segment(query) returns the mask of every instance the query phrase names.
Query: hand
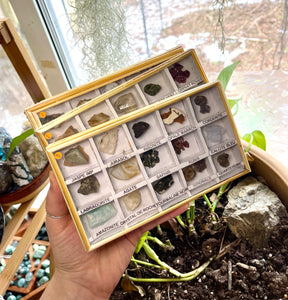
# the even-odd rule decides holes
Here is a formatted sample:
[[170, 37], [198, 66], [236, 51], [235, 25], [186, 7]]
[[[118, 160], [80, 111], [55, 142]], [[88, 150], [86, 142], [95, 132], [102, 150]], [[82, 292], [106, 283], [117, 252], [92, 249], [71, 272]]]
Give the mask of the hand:
[[55, 216], [65, 216], [57, 219], [47, 216], [46, 221], [46, 226], [54, 258], [55, 268], [55, 272], [41, 298], [42, 300], [47, 299], [78, 299], [108, 299], [116, 286], [129, 263], [139, 239], [143, 233], [171, 218], [180, 214], [186, 210], [188, 206], [181, 207], [172, 212], [165, 215], [99, 248], [90, 252], [86, 252], [79, 237], [74, 224], [70, 216], [59, 186], [53, 173], [51, 171], [50, 178], [50, 187], [46, 201], [46, 209], [48, 214]]

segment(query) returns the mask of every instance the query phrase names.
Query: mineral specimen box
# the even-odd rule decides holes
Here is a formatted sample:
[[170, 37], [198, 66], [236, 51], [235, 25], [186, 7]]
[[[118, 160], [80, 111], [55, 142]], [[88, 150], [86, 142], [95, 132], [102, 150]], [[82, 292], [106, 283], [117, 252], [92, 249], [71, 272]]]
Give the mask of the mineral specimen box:
[[177, 54], [162, 63], [131, 78], [126, 77], [112, 86], [102, 85], [98, 94], [89, 95], [83, 85], [82, 91], [77, 94], [63, 94], [26, 110], [33, 127], [46, 152], [86, 251], [90, 251], [180, 206], [185, 202], [189, 202], [229, 181], [248, 173], [250, 169], [245, 156], [220, 82], [209, 83], [194, 50], [190, 50], [183, 53]]
[[182, 205], [219, 186], [248, 172], [250, 167], [246, 161], [220, 82], [206, 84], [171, 97], [148, 105], [95, 127], [93, 131], [84, 131], [80, 139], [76, 142], [72, 139], [62, 143], [47, 145], [47, 155], [59, 181], [74, 220], [86, 249], [90, 250], [100, 246], [155, 218]]

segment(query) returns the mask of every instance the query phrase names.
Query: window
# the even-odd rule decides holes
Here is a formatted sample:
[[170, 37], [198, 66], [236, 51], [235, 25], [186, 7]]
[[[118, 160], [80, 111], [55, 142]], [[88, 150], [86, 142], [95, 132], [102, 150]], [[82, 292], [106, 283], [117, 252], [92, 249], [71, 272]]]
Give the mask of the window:
[[[201, 61], [210, 80], [215, 79], [224, 66], [237, 60], [241, 61], [234, 73], [226, 93], [229, 98], [241, 98], [240, 104], [241, 108], [235, 119], [241, 135], [256, 129], [262, 130], [268, 140], [267, 150], [277, 155], [279, 159], [288, 165], [288, 145], [285, 137], [288, 120], [287, 98], [288, 92], [286, 87], [288, 64], [287, 41], [287, 0], [241, 0], [227, 1], [228, 5], [224, 9], [225, 53], [221, 52], [222, 33], [221, 26], [217, 26], [219, 6], [212, 6], [219, 1], [181, 0], [153, 0], [149, 1], [139, 0], [111, 0], [103, 1], [87, 0], [83, 1], [65, 0], [10, 0], [12, 6], [35, 57], [52, 93], [55, 94], [69, 88], [86, 82], [124, 66], [157, 54], [180, 44], [184, 45], [185, 49], [196, 48]], [[123, 29], [122, 41], [114, 33], [113, 22]], [[123, 25], [112, 19], [112, 13], [117, 10], [122, 17]], [[104, 32], [104, 41], [98, 40], [97, 29]], [[109, 46], [115, 41], [123, 46], [125, 53], [118, 47]], [[87, 31], [95, 28], [95, 40], [91, 39], [92, 33]], [[106, 19], [111, 16], [112, 26]], [[84, 12], [82, 6], [84, 2], [87, 6]], [[95, 25], [94, 21], [99, 21], [101, 26]], [[88, 50], [91, 50], [89, 55], [85, 58]], [[119, 56], [124, 58], [121, 62]], [[122, 9], [118, 6], [122, 3]], [[81, 36], [81, 32], [87, 35]]]

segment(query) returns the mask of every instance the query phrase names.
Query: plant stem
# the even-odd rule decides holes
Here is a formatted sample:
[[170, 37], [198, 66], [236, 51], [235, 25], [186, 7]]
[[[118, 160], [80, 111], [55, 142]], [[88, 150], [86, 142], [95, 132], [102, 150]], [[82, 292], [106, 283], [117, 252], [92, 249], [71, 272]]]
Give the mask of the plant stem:
[[166, 244], [161, 241], [161, 240], [156, 237], [151, 236], [147, 236], [146, 240], [150, 240], [157, 244], [161, 247], [167, 250], [172, 250], [172, 252], [175, 248], [171, 243], [169, 240], [169, 244]]

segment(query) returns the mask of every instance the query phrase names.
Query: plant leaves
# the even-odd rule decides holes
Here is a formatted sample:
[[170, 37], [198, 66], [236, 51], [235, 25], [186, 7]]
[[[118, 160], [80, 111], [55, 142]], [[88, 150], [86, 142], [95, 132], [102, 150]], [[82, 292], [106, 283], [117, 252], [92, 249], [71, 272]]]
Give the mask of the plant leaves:
[[241, 61], [238, 61], [224, 68], [220, 73], [218, 77], [218, 81], [219, 79], [223, 87], [224, 91], [225, 91], [229, 81], [232, 75], [232, 74], [236, 67], [240, 62]]
[[28, 130], [22, 133], [18, 136], [12, 139], [10, 146], [10, 148], [6, 158], [6, 162], [16, 147], [24, 140], [31, 135], [35, 134], [33, 129], [28, 129]]
[[239, 101], [243, 99], [240, 98], [238, 99], [227, 99], [227, 101], [233, 116], [235, 116], [239, 110]]
[[149, 233], [149, 231], [148, 231], [144, 233], [139, 240], [137, 244], [134, 252], [136, 253], [134, 254], [138, 254], [141, 249], [142, 249], [143, 245], [146, 240], [147, 237]]
[[252, 144], [260, 148], [265, 151], [266, 151], [266, 139], [264, 134], [259, 130], [256, 130], [252, 132], [244, 135], [242, 138], [244, 140], [248, 142], [249, 143], [248, 150], [249, 150], [251, 144]]

